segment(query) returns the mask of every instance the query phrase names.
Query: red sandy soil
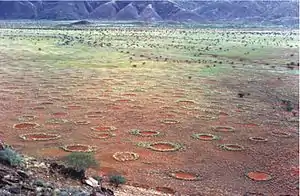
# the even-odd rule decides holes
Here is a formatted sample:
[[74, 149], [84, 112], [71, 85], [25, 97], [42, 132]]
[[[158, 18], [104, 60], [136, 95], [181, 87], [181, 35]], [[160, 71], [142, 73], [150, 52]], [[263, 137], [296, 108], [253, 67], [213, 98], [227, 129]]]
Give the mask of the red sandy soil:
[[[242, 104], [246, 102], [251, 105], [251, 98], [241, 100], [232, 96], [231, 103], [224, 99], [227, 95], [216, 95], [205, 98], [205, 89], [200, 88], [208, 84], [203, 81], [200, 85], [198, 80], [179, 81], [165, 77], [155, 76], [149, 79], [157, 83], [157, 86], [150, 88], [147, 83], [137, 84], [143, 80], [143, 73], [136, 72], [134, 77], [130, 77], [131, 71], [120, 74], [113, 72], [104, 73], [110, 77], [105, 80], [99, 71], [99, 76], [92, 71], [72, 70], [67, 78], [61, 70], [49, 69], [49, 73], [38, 72], [32, 67], [27, 67], [19, 73], [24, 76], [25, 80], [16, 80], [17, 71], [13, 77], [0, 69], [0, 89], [9, 91], [0, 91], [0, 96], [9, 98], [1, 101], [0, 114], [1, 123], [0, 127], [2, 139], [13, 146], [17, 146], [22, 152], [32, 156], [54, 158], [69, 154], [58, 147], [76, 143], [97, 146], [96, 158], [100, 163], [100, 169], [92, 170], [96, 174], [121, 173], [128, 179], [128, 183], [152, 188], [165, 192], [172, 192], [177, 191], [183, 194], [205, 195], [209, 196], [226, 195], [242, 195], [248, 192], [263, 193], [267, 195], [275, 195], [284, 194], [297, 195], [298, 191], [295, 183], [298, 177], [292, 168], [298, 167], [298, 143], [297, 126], [285, 126], [264, 121], [273, 118], [275, 122], [277, 117], [271, 114], [278, 112], [273, 110], [271, 104], [265, 103], [265, 110], [241, 111], [237, 112], [236, 103]], [[13, 125], [18, 123], [17, 117], [29, 113], [39, 117], [33, 121], [41, 125], [36, 130], [40, 132], [50, 133], [54, 130], [62, 136], [58, 140], [42, 142], [26, 142], [17, 137], [27, 131], [14, 129]], [[90, 125], [78, 125], [71, 123], [48, 125], [44, 123], [51, 118], [54, 110], [68, 112], [67, 120], [71, 122], [82, 121], [90, 110], [102, 111], [103, 119], [89, 118]], [[181, 143], [185, 148], [175, 152], [159, 152], [137, 146], [137, 142], [157, 142], [160, 141]], [[100, 126], [113, 126], [117, 128], [113, 133], [117, 135], [104, 140], [90, 138], [92, 131], [89, 127]], [[201, 179], [197, 181], [186, 181], [178, 180], [166, 175], [175, 170], [189, 171], [200, 175]], [[253, 171], [263, 171], [271, 175], [272, 179], [263, 183], [251, 180], [245, 174], [248, 170]], [[113, 159], [112, 155], [116, 152], [126, 152], [138, 153], [140, 158], [134, 161], [126, 162], [119, 162]], [[131, 129], [148, 130], [157, 130], [164, 134], [156, 137], [139, 137], [129, 133]], [[191, 138], [192, 134], [206, 132], [220, 136], [223, 139], [205, 142]], [[245, 151], [224, 151], [218, 146], [227, 143], [236, 143], [245, 147]], [[188, 100], [195, 99], [196, 104], [189, 104], [189, 108], [195, 105], [195, 109], [183, 108], [178, 101], [178, 95], [182, 96]], [[230, 126], [235, 128], [235, 132], [217, 132], [212, 130], [212, 126]], [[27, 93], [22, 96], [22, 101], [17, 102], [19, 98], [10, 88], [12, 84]], [[225, 93], [219, 80], [211, 80], [209, 86], [220, 92]], [[213, 120], [203, 120], [195, 118], [200, 115], [208, 115], [208, 112], [200, 109], [209, 109], [215, 112], [209, 114], [217, 118]], [[290, 138], [276, 137], [271, 134], [274, 130], [292, 133]], [[268, 138], [267, 142], [252, 142], [248, 137], [259, 137]], [[120, 95], [127, 100], [128, 96], [132, 96], [135, 100], [131, 102], [114, 102], [114, 100], [121, 100]], [[175, 124], [164, 124], [161, 120], [171, 118], [180, 122]], [[213, 106], [221, 106], [220, 110], [213, 109], [206, 105], [212, 101], [217, 102]], [[55, 91], [54, 96], [61, 99], [51, 100], [52, 104], [44, 104], [42, 109], [40, 103], [47, 103], [54, 94], [50, 93]], [[121, 86], [127, 89], [121, 92], [110, 89]], [[87, 150], [87, 147], [74, 146], [70, 149]], [[154, 145], [159, 148], [170, 149], [169, 145]], [[47, 87], [39, 86], [43, 81], [52, 84]], [[85, 97], [98, 97], [101, 99], [86, 100]], [[132, 90], [141, 87], [147, 91], [136, 91]], [[89, 77], [85, 79], [79, 78], [84, 74]], [[100, 131], [110, 131], [106, 128], [99, 128]], [[117, 84], [122, 79], [123, 85]]]
[[35, 123], [30, 123], [24, 122], [26, 123], [21, 123], [15, 124], [14, 128], [19, 129], [31, 129], [36, 127], [38, 125]]
[[175, 173], [174, 173], [176, 178], [182, 179], [193, 180], [197, 178], [197, 176], [193, 174], [184, 172], [177, 172]]
[[38, 134], [32, 133], [34, 134], [30, 134], [26, 135], [26, 139], [28, 140], [41, 139], [49, 139], [56, 138], [55, 134], [54, 136], [50, 135], [42, 134]]

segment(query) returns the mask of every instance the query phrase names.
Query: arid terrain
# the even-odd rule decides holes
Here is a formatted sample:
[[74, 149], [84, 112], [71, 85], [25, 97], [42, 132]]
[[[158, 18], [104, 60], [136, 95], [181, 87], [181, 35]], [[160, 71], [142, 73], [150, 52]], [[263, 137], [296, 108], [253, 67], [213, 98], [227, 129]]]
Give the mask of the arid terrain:
[[[180, 26], [153, 27], [149, 26], [125, 25], [121, 27], [117, 25], [42, 28], [35, 26], [31, 28], [0, 28], [0, 100], [1, 138], [20, 152], [36, 157], [57, 159], [68, 154], [62, 147], [69, 150], [92, 150], [100, 164], [100, 169], [90, 169], [89, 172], [99, 175], [115, 173], [121, 174], [129, 180], [126, 184], [154, 189], [167, 193], [180, 193], [184, 195], [226, 196], [257, 195], [298, 195], [299, 171], [298, 127], [299, 123], [299, 57], [298, 52], [299, 48], [298, 31], [277, 28], [245, 29], [213, 28], [184, 28]], [[44, 137], [50, 137], [45, 141], [35, 141]]]

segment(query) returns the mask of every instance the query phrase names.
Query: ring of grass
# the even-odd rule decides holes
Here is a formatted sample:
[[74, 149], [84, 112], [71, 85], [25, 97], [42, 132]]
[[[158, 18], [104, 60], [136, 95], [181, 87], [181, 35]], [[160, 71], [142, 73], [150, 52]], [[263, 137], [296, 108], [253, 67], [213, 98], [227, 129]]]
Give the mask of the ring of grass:
[[[231, 151], [241, 151], [246, 149], [242, 146], [238, 144], [223, 144], [219, 146], [224, 150]], [[233, 147], [234, 146], [236, 147]]]
[[[129, 131], [130, 134], [144, 137], [153, 137], [161, 135], [162, 134], [158, 131], [152, 130], [146, 130], [142, 131], [137, 129], [132, 129], [134, 130]], [[150, 135], [146, 134], [143, 134], [144, 131], [144, 133], [147, 132], [153, 132], [153, 134], [148, 134]]]
[[173, 119], [165, 119], [160, 121], [163, 123], [166, 124], [176, 124], [180, 123], [180, 121]]
[[[156, 142], [148, 144], [148, 148], [154, 151], [165, 152], [172, 152], [180, 150], [183, 146], [181, 144], [169, 142]], [[165, 145], [163, 144], [170, 145], [174, 148], [168, 149], [163, 149], [155, 148], [154, 145], [158, 145], [160, 144]]]
[[[59, 134], [54, 134], [44, 133], [38, 132], [36, 133], [31, 133], [23, 134], [19, 135], [20, 138], [27, 141], [46, 141], [53, 140], [57, 139], [61, 137]], [[26, 137], [31, 135], [35, 135], [46, 136], [51, 136], [48, 138], [38, 138], [28, 139], [28, 137]]]
[[[218, 132], [234, 132], [235, 130], [235, 128], [228, 126], [215, 126], [211, 127], [212, 130]], [[221, 131], [221, 129], [225, 129], [228, 131]]]
[[[62, 149], [68, 152], [93, 152], [97, 149], [93, 146], [82, 144], [69, 144], [71, 145], [67, 145], [61, 146]], [[88, 149], [84, 150], [77, 150], [79, 149], [75, 150], [69, 149], [71, 147], [85, 147]]]
[[[190, 172], [179, 170], [178, 170], [168, 173], [169, 176], [176, 179], [180, 180], [189, 181], [199, 181], [201, 179], [199, 175], [198, 174], [194, 174]], [[178, 177], [176, 174], [178, 173], [184, 173], [192, 175], [194, 175], [195, 178], [184, 178]]]
[[25, 122], [32, 121], [38, 118], [36, 117], [38, 116], [30, 115], [23, 115], [17, 118], [19, 120], [17, 121]]
[[206, 120], [215, 120], [219, 118], [217, 117], [215, 117], [211, 115], [197, 115], [196, 117], [197, 119]]
[[261, 137], [249, 137], [249, 140], [256, 142], [267, 142], [268, 140], [268, 139]]
[[[91, 130], [99, 132], [99, 131], [102, 132], [106, 132], [115, 131], [117, 128], [113, 126], [95, 126], [90, 128]], [[97, 130], [99, 129], [96, 129], [100, 127], [104, 129], [103, 131]]]
[[86, 125], [90, 124], [90, 121], [84, 120], [77, 120], [79, 121], [75, 121], [73, 122], [77, 125]]
[[[134, 161], [138, 159], [139, 157], [140, 156], [136, 153], [132, 152], [117, 152], [113, 154], [113, 158], [118, 161], [122, 162], [129, 161]], [[122, 155], [124, 154], [127, 154], [131, 156], [130, 158], [120, 158], [117, 156]]]
[[51, 124], [63, 124], [69, 122], [68, 120], [60, 118], [52, 118], [48, 120], [47, 119], [46, 123]]
[[103, 140], [111, 138], [111, 137], [115, 137], [116, 135], [109, 132], [102, 132], [98, 133], [95, 133], [91, 134], [91, 138], [98, 139], [103, 139]]
[[[190, 137], [200, 140], [209, 141], [216, 140], [220, 139], [220, 137], [212, 134], [206, 133], [198, 133], [194, 134]], [[212, 137], [209, 139], [201, 138], [201, 136]]]

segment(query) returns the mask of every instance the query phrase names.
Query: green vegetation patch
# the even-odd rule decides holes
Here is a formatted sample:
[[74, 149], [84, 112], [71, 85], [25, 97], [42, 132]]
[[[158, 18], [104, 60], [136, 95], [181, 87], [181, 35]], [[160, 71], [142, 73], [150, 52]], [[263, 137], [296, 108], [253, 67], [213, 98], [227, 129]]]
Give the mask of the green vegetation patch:
[[5, 162], [12, 166], [18, 166], [22, 165], [23, 161], [24, 163], [22, 156], [11, 148], [7, 146], [4, 146], [6, 147], [2, 150], [0, 150], [0, 160], [3, 162]]

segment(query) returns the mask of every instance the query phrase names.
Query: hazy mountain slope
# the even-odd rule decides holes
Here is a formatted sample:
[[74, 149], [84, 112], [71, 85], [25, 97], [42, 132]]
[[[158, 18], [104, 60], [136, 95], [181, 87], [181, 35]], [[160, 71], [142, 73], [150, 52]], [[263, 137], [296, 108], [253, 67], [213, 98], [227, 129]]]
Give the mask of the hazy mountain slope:
[[117, 13], [116, 18], [118, 20], [135, 20], [139, 18], [138, 10], [137, 9], [133, 4], [134, 3], [131, 3], [129, 4], [122, 9]]
[[140, 14], [140, 19], [146, 21], [158, 21], [162, 20], [162, 19], [155, 10], [152, 5], [153, 4], [149, 4], [148, 6], [144, 8], [144, 9]]
[[90, 18], [95, 19], [111, 19], [115, 17], [117, 13], [118, 6], [113, 2], [108, 2], [103, 4], [102, 4], [91, 12], [90, 17]]
[[18, 18], [31, 19], [36, 18], [37, 14], [37, 9], [35, 5], [28, 1], [0, 1], [0, 19], [20, 19]]
[[[114, 0], [96, 1], [92, 0], [84, 1], [50, 1], [46, 0], [30, 1], [14, 1], [0, 0], [0, 19], [28, 19], [32, 18], [41, 19], [61, 20], [72, 19], [83, 19], [87, 18], [98, 19], [123, 20], [147, 20], [151, 19], [156, 20], [191, 21], [201, 22], [206, 21], [244, 21], [269, 22], [277, 24], [297, 24], [299, 15], [299, 1], [263, 1], [259, 0], [237, 1], [230, 0], [214, 1], [166, 0], [155, 1], [155, 0], [142, 1], [130, 0], [125, 1], [121, 0]], [[152, 4], [151, 8], [147, 7]]]
[[78, 19], [87, 18], [89, 14], [86, 5], [84, 1], [76, 1], [72, 2], [64, 1], [58, 1], [54, 2], [44, 1], [42, 6], [42, 10], [38, 13], [38, 18], [41, 19], [48, 19], [63, 20]]

